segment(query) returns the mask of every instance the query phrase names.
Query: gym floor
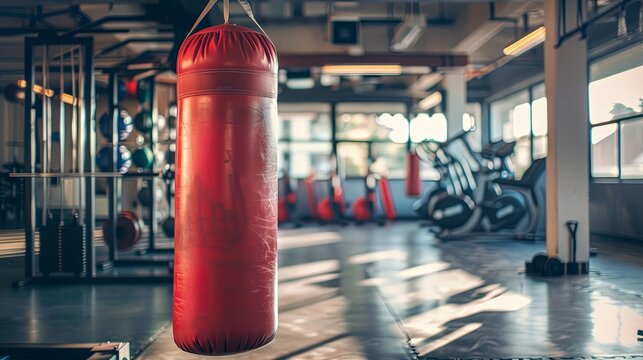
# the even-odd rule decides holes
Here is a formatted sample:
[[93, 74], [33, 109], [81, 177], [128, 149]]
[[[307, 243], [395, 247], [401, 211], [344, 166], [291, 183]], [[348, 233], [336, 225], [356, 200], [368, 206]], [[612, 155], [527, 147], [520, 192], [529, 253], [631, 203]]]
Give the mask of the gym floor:
[[[529, 357], [570, 358], [624, 356], [628, 358], [643, 358], [643, 341], [637, 340], [637, 330], [643, 328], [643, 283], [640, 276], [643, 265], [643, 247], [626, 242], [596, 238], [591, 243], [600, 253], [591, 260], [591, 276], [552, 278], [528, 277], [522, 273], [523, 262], [544, 247], [544, 243], [481, 239], [442, 243], [413, 223], [397, 223], [385, 226], [311, 227], [280, 231], [279, 307], [280, 311], [278, 337], [270, 344], [245, 356], [250, 359], [383, 358], [507, 358]], [[180, 351], [172, 342], [171, 315], [171, 285], [43, 285], [14, 289], [8, 283], [21, 277], [21, 259], [2, 259], [1, 275], [0, 339], [5, 342], [57, 342], [129, 341], [137, 359], [200, 359]]]

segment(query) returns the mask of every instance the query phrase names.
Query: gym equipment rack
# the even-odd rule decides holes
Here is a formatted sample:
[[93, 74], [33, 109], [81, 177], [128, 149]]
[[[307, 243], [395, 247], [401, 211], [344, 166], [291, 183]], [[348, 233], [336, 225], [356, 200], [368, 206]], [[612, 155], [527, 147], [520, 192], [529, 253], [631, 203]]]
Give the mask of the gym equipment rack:
[[[41, 35], [37, 37], [25, 37], [25, 78], [26, 82], [24, 144], [25, 148], [24, 157], [25, 168], [23, 173], [14, 173], [9, 176], [22, 178], [25, 184], [24, 199], [24, 220], [25, 242], [24, 279], [14, 282], [12, 286], [17, 287], [39, 284], [98, 284], [121, 283], [172, 283], [171, 265], [167, 275], [143, 275], [97, 274], [96, 256], [94, 243], [95, 223], [95, 178], [99, 177], [112, 178], [111, 183], [116, 183], [123, 176], [119, 173], [95, 173], [96, 140], [94, 54], [94, 41], [92, 37], [47, 36]], [[73, 52], [78, 51], [82, 56], [82, 91], [74, 103], [79, 105], [78, 138], [78, 165], [77, 172], [65, 173], [63, 168], [60, 173], [36, 172], [36, 96], [34, 91], [36, 71], [48, 70], [49, 66], [45, 60], [38, 68], [34, 49], [51, 45], [70, 46]], [[79, 190], [81, 195], [78, 211], [79, 221], [84, 225], [87, 236], [84, 246], [86, 257], [81, 275], [47, 276], [36, 272], [35, 255], [36, 210], [35, 178], [80, 178]], [[80, 62], [70, 69], [74, 71], [81, 66]], [[154, 248], [154, 235], [151, 235], [150, 244]], [[113, 135], [118, 136], [118, 131], [113, 130]], [[116, 130], [117, 124], [114, 120], [113, 126]], [[142, 176], [151, 176], [148, 174], [136, 174]], [[114, 156], [114, 165], [118, 159]], [[45, 190], [43, 199], [47, 199]], [[118, 151], [115, 145], [114, 152]]]
[[[110, 244], [108, 254], [109, 260], [100, 265], [104, 269], [108, 269], [114, 266], [123, 265], [171, 265], [171, 260], [167, 259], [143, 258], [120, 258], [117, 247], [117, 218], [121, 207], [120, 198], [122, 191], [122, 178], [113, 177], [108, 180], [108, 216], [112, 229], [110, 238], [105, 238], [106, 242]], [[173, 248], [156, 248], [156, 235], [158, 231], [158, 225], [156, 219], [156, 209], [154, 179], [160, 175], [154, 172], [154, 164], [151, 171], [132, 173], [125, 173], [122, 177], [143, 177], [147, 183], [152, 201], [148, 209], [149, 213], [148, 248], [137, 250], [137, 255], [141, 256], [150, 253], [162, 253], [173, 254]], [[108, 140], [112, 150], [112, 160], [111, 169], [114, 173], [118, 172], [118, 149], [119, 145], [118, 122], [118, 114], [120, 110], [119, 94], [119, 71], [110, 71], [109, 76], [109, 103], [112, 122], [112, 137]], [[153, 119], [153, 127], [149, 136], [151, 143], [147, 146], [154, 147], [157, 122], [157, 117], [154, 75], [141, 81], [147, 81], [149, 86], [145, 87], [148, 92], [150, 112]]]

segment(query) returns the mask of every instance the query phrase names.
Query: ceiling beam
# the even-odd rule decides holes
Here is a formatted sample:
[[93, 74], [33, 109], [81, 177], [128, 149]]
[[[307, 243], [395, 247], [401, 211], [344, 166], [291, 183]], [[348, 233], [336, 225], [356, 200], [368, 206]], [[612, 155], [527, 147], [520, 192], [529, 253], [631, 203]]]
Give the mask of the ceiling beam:
[[[466, 53], [471, 54], [478, 50], [504, 29], [509, 26], [513, 26], [516, 24], [505, 21], [499, 21], [492, 19], [487, 19], [475, 29], [472, 31], [454, 46], [454, 50]], [[520, 18], [525, 12], [535, 7], [537, 2], [542, 6], [542, 2], [530, 1], [521, 2], [519, 1], [508, 1], [493, 15], [497, 18]]]
[[308, 53], [304, 54], [282, 53], [279, 56], [279, 63], [281, 68], [293, 68], [320, 67], [326, 65], [356, 64], [363, 65], [374, 65], [393, 64], [403, 66], [445, 67], [459, 67], [468, 65], [469, 59], [467, 55], [459, 54], [435, 53], [414, 53], [394, 54], [390, 53], [368, 54], [361, 56], [352, 56], [345, 54], [338, 54], [320, 53], [312, 54]]

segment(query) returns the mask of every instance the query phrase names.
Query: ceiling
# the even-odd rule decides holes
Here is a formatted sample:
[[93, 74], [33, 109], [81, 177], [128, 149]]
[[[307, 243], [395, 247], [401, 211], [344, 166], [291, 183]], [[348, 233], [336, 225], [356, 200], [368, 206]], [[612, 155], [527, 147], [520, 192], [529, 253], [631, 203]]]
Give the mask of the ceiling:
[[[366, 62], [377, 61], [376, 56], [389, 56], [390, 61], [413, 61], [420, 65], [398, 76], [359, 76], [341, 77], [323, 91], [330, 92], [397, 94], [401, 96], [420, 96], [429, 89], [419, 85], [418, 81], [429, 72], [438, 73], [455, 65], [474, 71], [503, 57], [502, 49], [529, 30], [543, 24], [543, 1], [447, 1], [427, 0], [405, 1], [400, 0], [340, 1], [298, 0], [263, 0], [250, 2], [260, 23], [275, 44], [283, 64], [291, 64], [291, 70], [308, 70], [315, 81], [315, 88], [320, 88], [319, 59], [327, 55], [343, 61]], [[70, 6], [71, 0], [23, 0], [8, 6], [0, 5], [0, 52], [0, 82], [13, 81], [23, 76], [23, 44], [25, 36], [35, 36], [41, 32], [62, 34], [79, 28], [78, 36], [91, 36], [95, 38], [96, 66], [99, 70], [121, 66], [125, 69], [134, 64], [147, 64], [151, 67], [173, 68], [174, 55], [180, 43], [205, 5], [207, 0], [73, 0], [79, 6]], [[359, 19], [361, 26], [361, 38], [358, 45], [346, 46], [333, 45], [329, 38], [329, 21], [341, 18]], [[402, 21], [417, 18], [423, 24], [421, 34], [416, 42], [403, 51], [391, 52], [391, 43]], [[254, 27], [252, 23], [235, 1], [231, 1], [231, 22]], [[200, 26], [223, 23], [222, 9], [218, 6], [209, 13]], [[102, 19], [103, 23], [93, 23]]]

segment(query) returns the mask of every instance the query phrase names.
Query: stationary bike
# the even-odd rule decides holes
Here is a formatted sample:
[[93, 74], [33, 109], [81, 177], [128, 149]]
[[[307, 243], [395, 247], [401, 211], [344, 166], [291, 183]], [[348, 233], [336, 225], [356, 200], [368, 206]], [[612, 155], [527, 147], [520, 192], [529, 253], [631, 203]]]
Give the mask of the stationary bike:
[[[378, 225], [383, 226], [387, 220], [394, 220], [396, 216], [390, 185], [386, 176], [382, 173], [378, 174], [373, 171], [372, 166], [369, 166], [367, 175], [364, 180], [365, 190], [365, 194], [357, 198], [354, 202], [352, 208], [352, 214], [357, 223], [359, 224], [371, 221], [375, 221]], [[377, 191], [378, 187], [380, 195], [384, 217], [380, 218], [376, 218], [377, 198]]]
[[346, 214], [349, 205], [345, 200], [341, 179], [337, 171], [337, 161], [335, 155], [331, 155], [330, 160], [330, 171], [328, 195], [322, 198], [317, 205], [316, 210], [317, 216], [322, 223], [338, 222], [342, 225], [347, 225]]
[[433, 165], [440, 174], [440, 180], [426, 190], [424, 195], [414, 204], [414, 211], [423, 218], [429, 221], [429, 225], [441, 229], [454, 229], [462, 226], [472, 217], [475, 206], [470, 185], [464, 178], [458, 175], [458, 167], [462, 173], [461, 165], [450, 156], [438, 142], [428, 141], [419, 145], [416, 151], [421, 160]]
[[[454, 237], [479, 233], [487, 233], [510, 229], [516, 236], [521, 237], [533, 231], [539, 218], [538, 209], [534, 197], [524, 190], [533, 186], [538, 179], [545, 180], [538, 164], [517, 183], [506, 178], [510, 177], [507, 159], [513, 148], [513, 144], [496, 145], [496, 152], [488, 148], [484, 157], [493, 158], [492, 162], [480, 161], [481, 157], [474, 153], [464, 138], [464, 133], [444, 143], [426, 142], [419, 147], [418, 155], [425, 160], [432, 161], [442, 175], [439, 187], [419, 200], [414, 206], [424, 217], [429, 219], [441, 237]], [[461, 144], [457, 157], [446, 148], [453, 148], [456, 141]], [[477, 171], [473, 171], [470, 164], [472, 158], [476, 163]]]
[[295, 228], [302, 227], [299, 219], [296, 215], [297, 198], [296, 187], [293, 187], [292, 180], [287, 169], [283, 169], [281, 174], [280, 181], [282, 183], [283, 195], [278, 200], [278, 224], [281, 225], [290, 222]]

